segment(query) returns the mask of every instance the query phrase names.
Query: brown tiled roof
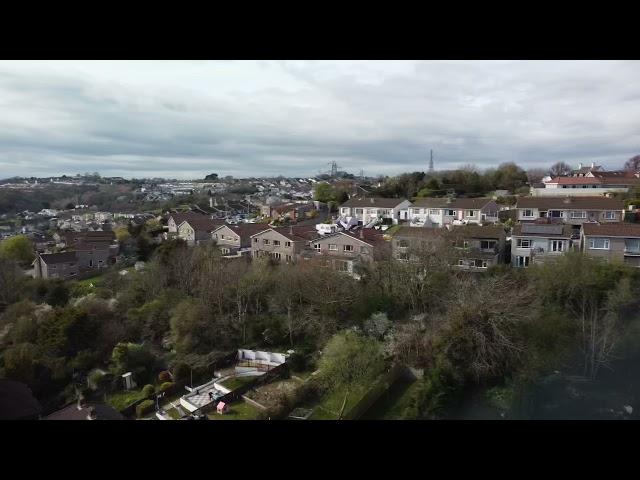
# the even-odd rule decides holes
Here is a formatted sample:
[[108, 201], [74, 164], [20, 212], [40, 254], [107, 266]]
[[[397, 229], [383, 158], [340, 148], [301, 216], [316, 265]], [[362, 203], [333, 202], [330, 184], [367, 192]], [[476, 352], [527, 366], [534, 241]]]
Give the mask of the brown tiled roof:
[[111, 229], [106, 231], [93, 231], [73, 232], [69, 232], [64, 234], [66, 244], [69, 245], [82, 241], [86, 243], [93, 242], [110, 242], [115, 239], [115, 234]]
[[506, 237], [506, 233], [502, 227], [494, 225], [487, 225], [483, 226], [473, 225], [465, 225], [463, 226], [455, 226], [450, 229], [450, 234], [466, 238], [502, 238]]
[[293, 241], [308, 241], [317, 238], [318, 233], [314, 226], [292, 226], [290, 227], [282, 227], [272, 228], [276, 231]]
[[195, 218], [196, 219], [205, 218], [209, 218], [207, 215], [199, 213], [193, 212], [187, 212], [183, 213], [171, 213], [166, 219], [173, 218], [174, 222], [178, 225], [184, 221]]
[[393, 233], [390, 235], [394, 238], [411, 237], [421, 238], [434, 237], [441, 236], [443, 233], [442, 229], [438, 228], [416, 227], [401, 226]]
[[77, 258], [75, 251], [68, 251], [70, 252], [65, 252], [49, 254], [41, 254], [40, 256], [46, 265], [75, 262]]
[[375, 207], [384, 208], [393, 208], [407, 200], [403, 198], [393, 198], [371, 197], [353, 197], [348, 200], [341, 205], [341, 207], [364, 207], [377, 208]]
[[569, 210], [576, 209], [599, 210], [622, 210], [624, 206], [621, 200], [601, 196], [587, 197], [548, 197], [522, 197], [517, 199], [516, 208], [536, 208], [544, 210], [551, 209], [556, 209]]
[[583, 228], [584, 235], [589, 236], [628, 237], [635, 237], [640, 238], [640, 224], [629, 223], [607, 224], [584, 223], [582, 226]]
[[[512, 235], [515, 236], [540, 237], [545, 238], [571, 238], [573, 233], [573, 229], [571, 225], [560, 224], [554, 225], [551, 224], [547, 225], [541, 225], [533, 223], [535, 224], [518, 224], [513, 227]], [[542, 228], [531, 228], [531, 226], [524, 226], [527, 225], [536, 225]], [[523, 226], [524, 229], [530, 231], [523, 232]], [[548, 226], [553, 228], [544, 228]], [[558, 231], [561, 233], [554, 233]]]
[[182, 221], [178, 226], [184, 222], [187, 222], [194, 230], [198, 231], [202, 231], [211, 232], [220, 226], [225, 224], [224, 220], [212, 219], [207, 216], [203, 215], [199, 215], [196, 217], [190, 217]]
[[270, 228], [268, 224], [252, 223], [242, 223], [244, 224], [232, 225], [219, 225], [215, 231], [223, 227], [223, 226], [228, 228], [241, 237], [241, 238], [254, 235], [262, 231], [268, 230]]
[[595, 184], [600, 184], [603, 182], [599, 178], [589, 177], [555, 177], [546, 183], [556, 183], [560, 185]]

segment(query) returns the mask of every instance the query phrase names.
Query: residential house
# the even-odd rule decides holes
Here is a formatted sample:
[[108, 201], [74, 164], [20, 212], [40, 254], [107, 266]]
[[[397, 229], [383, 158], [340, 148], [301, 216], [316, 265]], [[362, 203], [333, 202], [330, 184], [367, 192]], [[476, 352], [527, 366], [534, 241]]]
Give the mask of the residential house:
[[384, 235], [378, 230], [371, 228], [361, 228], [356, 231], [342, 231], [316, 238], [310, 242], [311, 250], [303, 255], [307, 259], [321, 260], [323, 266], [327, 266], [339, 271], [346, 272], [357, 277], [359, 267], [372, 264], [376, 260], [384, 258], [389, 255], [389, 242], [384, 239]]
[[263, 231], [267, 230], [271, 227], [265, 224], [253, 223], [246, 223], [237, 225], [223, 225], [212, 231], [212, 239], [218, 246], [224, 255], [233, 256], [237, 256], [246, 254], [251, 255], [251, 236]]
[[504, 263], [504, 256], [506, 240], [506, 235], [502, 227], [490, 225], [483, 226], [475, 225], [466, 225], [462, 226], [453, 226], [441, 229], [416, 228], [402, 227], [392, 235], [392, 257], [400, 261], [418, 261], [421, 255], [425, 253], [438, 256], [444, 262], [456, 268], [474, 271], [483, 271], [491, 266]]
[[42, 254], [38, 253], [36, 258], [32, 264], [34, 267], [34, 278], [60, 278], [67, 279], [77, 277], [80, 272], [80, 267], [77, 256], [75, 251], [49, 254]]
[[293, 221], [305, 219], [307, 213], [312, 211], [316, 208], [313, 203], [283, 203], [285, 204], [271, 205], [263, 205], [260, 209], [260, 211], [263, 216], [275, 219], [282, 219], [287, 218]]
[[212, 232], [224, 224], [224, 221], [210, 218], [203, 215], [198, 215], [198, 217], [191, 217], [182, 221], [178, 226], [177, 237], [187, 242], [187, 244], [192, 245], [209, 242], [212, 238]]
[[582, 227], [582, 238], [581, 240], [583, 252], [587, 255], [594, 257], [603, 258], [609, 261], [616, 262], [620, 262], [631, 266], [640, 267], [640, 224], [625, 223], [603, 225], [593, 224], [584, 224]]
[[576, 225], [580, 225], [587, 222], [612, 223], [617, 223], [622, 221], [624, 213], [624, 206], [621, 200], [601, 196], [597, 197], [519, 197], [516, 204], [517, 214], [517, 221], [522, 222], [532, 222], [539, 218], [548, 218], [555, 222]]
[[384, 223], [398, 224], [399, 220], [408, 220], [408, 209], [411, 203], [410, 200], [394, 198], [366, 197], [352, 197], [340, 206], [340, 217], [345, 218], [354, 217], [357, 221], [359, 225], [367, 225], [380, 220]]
[[579, 244], [580, 233], [569, 224], [555, 224], [525, 223], [513, 226], [511, 245], [511, 266], [525, 268], [534, 263], [543, 263], [574, 248]]
[[500, 226], [488, 225], [483, 226], [473, 225], [467, 225], [459, 227], [452, 227], [447, 234], [447, 240], [451, 242], [453, 262], [454, 266], [460, 269], [474, 271], [484, 271], [489, 267], [504, 263], [506, 236], [504, 229]]
[[207, 216], [200, 213], [190, 212], [185, 212], [183, 213], [171, 213], [168, 218], [167, 223], [168, 230], [169, 234], [173, 234], [177, 235], [178, 230], [178, 226], [184, 221], [190, 219], [195, 219], [208, 218]]
[[580, 196], [589, 196], [606, 195], [615, 192], [627, 192], [629, 189], [640, 185], [640, 172], [626, 171], [606, 171], [592, 163], [591, 167], [580, 168], [568, 176], [562, 176], [545, 179], [543, 188], [532, 188], [531, 192], [533, 196], [555, 196], [559, 195]]
[[409, 217], [411, 226], [441, 227], [447, 225], [476, 224], [486, 224], [497, 223], [499, 208], [496, 202], [490, 198], [422, 198], [414, 201], [409, 207]]
[[312, 226], [308, 227], [290, 226], [288, 227], [270, 228], [251, 236], [251, 242], [252, 258], [259, 258], [267, 256], [279, 261], [284, 261], [288, 263], [294, 263], [298, 261], [302, 252], [309, 248], [309, 242], [317, 237], [317, 231]]

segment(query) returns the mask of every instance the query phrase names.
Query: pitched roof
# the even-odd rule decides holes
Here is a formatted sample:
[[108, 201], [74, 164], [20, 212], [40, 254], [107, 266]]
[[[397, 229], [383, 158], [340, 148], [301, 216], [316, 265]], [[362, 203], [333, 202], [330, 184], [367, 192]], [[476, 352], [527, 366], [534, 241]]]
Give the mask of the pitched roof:
[[544, 210], [549, 209], [559, 209], [564, 210], [579, 209], [602, 210], [621, 210], [624, 208], [622, 200], [615, 199], [601, 196], [587, 197], [548, 197], [522, 197], [517, 199], [516, 208], [536, 208]]
[[353, 197], [348, 200], [341, 205], [341, 207], [366, 207], [393, 208], [407, 200], [403, 198], [393, 198], [371, 197]]
[[432, 208], [441, 208], [445, 207], [449, 205], [447, 202], [448, 198], [419, 198], [412, 202], [411, 207]]
[[573, 229], [571, 225], [559, 224], [547, 224], [543, 225], [539, 224], [518, 224], [513, 227], [512, 236], [525, 236], [549, 238], [555, 237], [560, 238], [571, 238], [573, 233]]
[[507, 237], [503, 227], [495, 225], [486, 225], [482, 226], [476, 225], [464, 225], [462, 226], [457, 226], [453, 227], [448, 231], [453, 235], [468, 238], [502, 238]]
[[478, 198], [456, 198], [452, 200], [452, 202], [447, 205], [449, 208], [458, 209], [481, 209], [485, 207], [488, 203], [493, 201], [493, 199], [484, 197]]
[[49, 254], [40, 254], [40, 258], [44, 261], [44, 263], [48, 265], [72, 262], [75, 262], [77, 258], [75, 251], [67, 251], [69, 252], [64, 252]]
[[174, 222], [178, 225], [184, 221], [188, 219], [192, 219], [193, 218], [197, 219], [202, 218], [208, 218], [208, 216], [204, 214], [193, 212], [186, 212], [182, 213], [171, 213], [167, 218], [173, 218]]
[[317, 238], [318, 233], [316, 229], [309, 226], [291, 226], [289, 227], [282, 227], [272, 228], [274, 230], [288, 238], [293, 241], [308, 241]]
[[221, 225], [216, 228], [214, 232], [219, 230], [224, 227], [228, 228], [241, 237], [251, 236], [253, 235], [269, 229], [270, 228], [268, 224], [252, 223], [244, 223], [236, 225]]
[[629, 223], [607, 224], [586, 223], [582, 225], [583, 229], [584, 235], [591, 236], [628, 237], [640, 238], [640, 224]]
[[443, 232], [441, 228], [437, 228], [417, 227], [401, 226], [395, 231], [391, 235], [392, 238], [405, 238], [403, 237], [422, 238], [442, 236]]
[[5, 420], [36, 419], [41, 411], [41, 406], [27, 385], [23, 383], [11, 380], [0, 379], [0, 420]]
[[202, 231], [211, 232], [220, 226], [225, 224], [224, 220], [212, 219], [207, 216], [203, 215], [199, 215], [196, 217], [190, 217], [185, 219], [177, 225], [179, 226], [186, 222], [190, 226], [197, 231]]
[[372, 246], [385, 241], [383, 233], [373, 228], [362, 228], [355, 231], [341, 231], [331, 234], [318, 237], [316, 231], [316, 238], [313, 239], [313, 243], [341, 235], [345, 235], [366, 243]]
[[564, 185], [601, 184], [602, 182], [599, 178], [589, 177], [556, 177], [544, 183], [550, 184], [548, 183], [555, 184]]

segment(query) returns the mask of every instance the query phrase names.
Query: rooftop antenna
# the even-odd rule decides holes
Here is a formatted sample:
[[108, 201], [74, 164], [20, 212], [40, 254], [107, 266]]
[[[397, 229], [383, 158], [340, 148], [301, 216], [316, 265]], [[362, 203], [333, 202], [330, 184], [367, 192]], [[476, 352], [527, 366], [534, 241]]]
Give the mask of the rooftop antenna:
[[433, 152], [433, 150], [430, 150], [430, 158], [428, 170], [429, 173], [433, 173], [434, 171]]

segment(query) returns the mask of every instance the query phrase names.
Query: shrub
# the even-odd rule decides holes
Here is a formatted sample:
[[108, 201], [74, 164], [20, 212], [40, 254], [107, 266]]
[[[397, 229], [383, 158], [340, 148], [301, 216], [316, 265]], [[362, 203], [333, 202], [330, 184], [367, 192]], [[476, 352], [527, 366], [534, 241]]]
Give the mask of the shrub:
[[153, 395], [155, 393], [155, 389], [153, 385], [148, 384], [143, 387], [142, 392], [143, 396], [146, 397]]
[[159, 381], [162, 383], [171, 382], [172, 379], [170, 374], [168, 370], [167, 372], [166, 370], [161, 372], [160, 373], [158, 376]]
[[174, 381], [180, 381], [189, 379], [190, 375], [190, 368], [187, 364], [183, 363], [177, 363], [174, 368], [173, 374], [174, 378]]
[[151, 412], [155, 409], [155, 402], [152, 400], [145, 400], [136, 406], [136, 417], [139, 418]]
[[160, 389], [161, 392], [166, 392], [166, 391], [171, 389], [174, 385], [174, 383], [172, 382], [165, 382], [161, 384]]
[[306, 357], [302, 353], [295, 353], [291, 354], [287, 361], [289, 364], [291, 370], [295, 372], [299, 372], [304, 371], [307, 365]]

